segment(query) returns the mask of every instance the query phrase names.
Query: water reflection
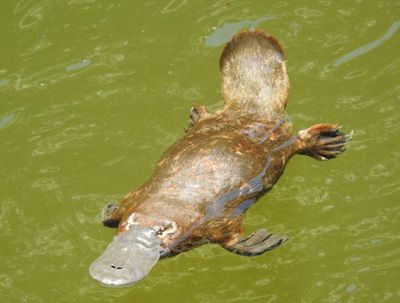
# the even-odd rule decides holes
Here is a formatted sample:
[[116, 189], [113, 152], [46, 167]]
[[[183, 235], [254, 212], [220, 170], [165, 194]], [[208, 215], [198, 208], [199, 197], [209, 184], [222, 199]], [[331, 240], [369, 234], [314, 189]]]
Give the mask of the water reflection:
[[23, 110], [22, 108], [21, 108], [5, 114], [4, 115], [0, 115], [0, 129], [3, 129], [8, 127], [15, 122], [18, 118], [18, 117]]
[[260, 18], [255, 20], [242, 20], [237, 22], [231, 23], [226, 23], [221, 27], [215, 28], [213, 33], [206, 38], [205, 45], [212, 47], [216, 47], [224, 44], [228, 42], [236, 32], [244, 29], [245, 26], [251, 29], [254, 29], [264, 22], [269, 20], [276, 19], [272, 16], [264, 16]]
[[344, 55], [338, 59], [333, 63], [334, 67], [339, 66], [363, 54], [372, 50], [380, 45], [384, 42], [389, 39], [396, 33], [400, 26], [400, 21], [395, 21], [388, 30], [382, 37], [375, 40], [367, 44], [360, 47], [355, 50], [348, 53]]

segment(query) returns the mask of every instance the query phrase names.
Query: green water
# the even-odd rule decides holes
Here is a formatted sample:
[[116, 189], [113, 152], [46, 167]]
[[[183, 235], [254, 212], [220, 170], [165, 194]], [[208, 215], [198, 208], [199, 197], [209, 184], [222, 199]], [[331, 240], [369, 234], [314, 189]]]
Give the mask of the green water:
[[[0, 302], [367, 302], [400, 302], [400, 61], [399, 52], [400, 3], [396, 1], [170, 1], [70, 0], [62, 1], [36, 0], [18, 1], [0, 1], [0, 200]], [[322, 163], [303, 157], [293, 158], [275, 189], [248, 211], [245, 226], [247, 232], [266, 227], [273, 232], [287, 234], [290, 240], [279, 248], [259, 257], [249, 258], [233, 255], [219, 247], [208, 245], [159, 263], [145, 280], [128, 288], [114, 289], [102, 287], [88, 276], [88, 267], [112, 239], [113, 231], [101, 226], [99, 213], [104, 204], [118, 200], [148, 177], [161, 153], [184, 133], [191, 105], [204, 104], [214, 109], [221, 105], [219, 90], [218, 59], [223, 45], [234, 32], [246, 27], [257, 27], [268, 31], [279, 39], [287, 53], [291, 89], [288, 112], [296, 131], [319, 122], [341, 123], [346, 131], [354, 130], [354, 139], [348, 151], [337, 159]]]

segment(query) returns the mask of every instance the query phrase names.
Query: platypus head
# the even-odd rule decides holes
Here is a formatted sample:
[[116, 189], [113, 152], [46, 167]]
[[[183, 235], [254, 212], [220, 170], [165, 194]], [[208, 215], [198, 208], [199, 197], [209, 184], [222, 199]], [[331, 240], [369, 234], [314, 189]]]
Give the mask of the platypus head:
[[118, 228], [117, 234], [101, 256], [94, 261], [89, 268], [89, 272], [92, 277], [106, 285], [117, 286], [122, 286], [131, 284], [137, 282], [145, 277], [158, 261], [160, 257], [169, 255], [168, 245], [177, 233], [178, 228], [176, 223], [171, 220], [156, 218], [133, 213], [122, 220]]

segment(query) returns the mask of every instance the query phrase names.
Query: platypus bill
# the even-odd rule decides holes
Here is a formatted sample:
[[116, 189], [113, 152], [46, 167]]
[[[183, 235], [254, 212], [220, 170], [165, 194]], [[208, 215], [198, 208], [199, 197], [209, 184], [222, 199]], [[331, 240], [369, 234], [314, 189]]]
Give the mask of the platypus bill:
[[109, 285], [126, 285], [139, 281], [147, 275], [160, 257], [171, 256], [184, 252], [206, 243], [217, 243], [229, 251], [240, 255], [251, 256], [259, 255], [280, 245], [286, 240], [286, 236], [274, 235], [263, 229], [243, 238], [242, 221], [247, 209], [272, 188], [281, 175], [289, 159], [295, 154], [306, 155], [319, 160], [332, 159], [344, 151], [351, 137], [340, 132], [339, 126], [330, 124], [317, 124], [292, 136], [290, 123], [285, 120], [285, 109], [288, 97], [289, 83], [284, 60], [284, 53], [277, 40], [261, 31], [244, 31], [235, 35], [223, 50], [220, 60], [221, 89], [225, 104], [224, 109], [210, 114], [204, 106], [196, 106], [191, 111], [189, 125], [184, 136], [164, 153], [150, 179], [137, 189], [129, 193], [120, 204], [110, 204], [103, 209], [103, 225], [117, 228], [116, 236], [100, 257], [91, 264], [89, 271], [94, 279]]

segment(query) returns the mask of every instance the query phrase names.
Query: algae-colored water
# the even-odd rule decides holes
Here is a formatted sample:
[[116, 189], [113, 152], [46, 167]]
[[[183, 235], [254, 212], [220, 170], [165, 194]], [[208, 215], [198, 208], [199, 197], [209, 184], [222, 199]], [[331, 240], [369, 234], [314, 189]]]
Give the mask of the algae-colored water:
[[[14, 1], [0, 2], [0, 178], [0, 302], [356, 302], [400, 302], [400, 60], [399, 53], [400, 3], [396, 1], [192, 1], [49, 0]], [[222, 104], [219, 92], [218, 59], [223, 45], [236, 31], [248, 27], [261, 28], [276, 36], [285, 48], [291, 85], [288, 113], [294, 125], [294, 132], [319, 122], [340, 123], [346, 132], [354, 129], [354, 139], [348, 151], [337, 159], [323, 163], [299, 156], [292, 159], [279, 183], [247, 213], [245, 227], [248, 232], [265, 227], [274, 232], [287, 234], [290, 240], [279, 248], [259, 257], [249, 258], [233, 255], [219, 247], [208, 245], [159, 263], [145, 280], [128, 288], [104, 288], [89, 277], [87, 268], [112, 239], [113, 231], [100, 225], [100, 211], [104, 204], [119, 200], [126, 193], [146, 180], [162, 152], [184, 133], [191, 105], [204, 104], [215, 109]]]

